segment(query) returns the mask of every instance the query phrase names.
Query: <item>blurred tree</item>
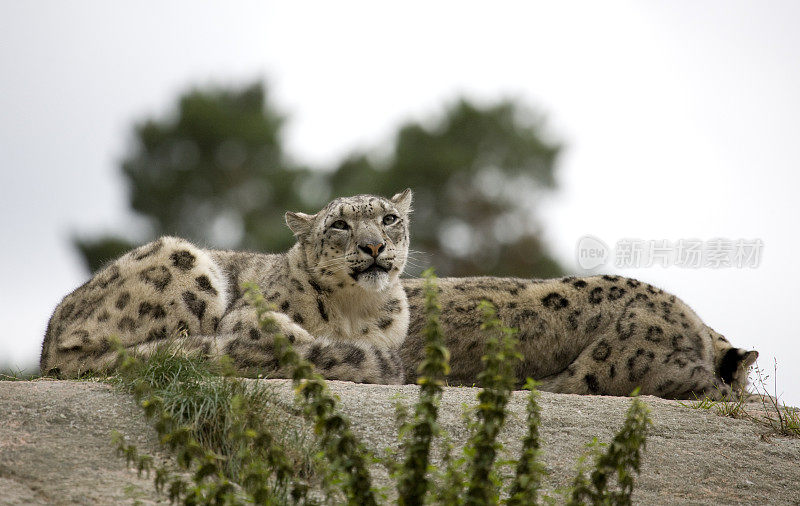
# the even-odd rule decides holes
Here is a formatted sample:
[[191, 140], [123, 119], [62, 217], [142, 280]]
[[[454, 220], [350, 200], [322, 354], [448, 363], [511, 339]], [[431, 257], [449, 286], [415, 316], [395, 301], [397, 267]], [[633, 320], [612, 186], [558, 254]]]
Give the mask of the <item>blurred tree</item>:
[[[415, 212], [412, 228], [412, 246], [415, 250], [409, 271], [415, 275], [425, 266], [434, 265], [440, 275], [486, 274], [543, 277], [560, 275], [563, 271], [544, 249], [535, 215], [538, 198], [554, 187], [553, 171], [560, 147], [542, 139], [542, 121], [531, 111], [509, 100], [483, 108], [464, 100], [457, 101], [433, 124], [408, 123], [399, 129], [390, 156], [381, 159], [365, 153], [355, 154], [342, 162], [331, 172], [314, 171], [292, 164], [282, 149], [281, 129], [285, 120], [267, 101], [264, 86], [259, 82], [241, 89], [194, 90], [181, 97], [174, 119], [148, 120], [135, 127], [135, 142], [131, 153], [122, 161], [122, 169], [129, 186], [132, 209], [149, 219], [152, 237], [173, 233], [207, 246], [281, 252], [294, 241], [283, 221], [284, 210], [314, 211], [332, 196], [371, 193], [390, 195], [409, 186], [415, 190]], [[74, 240], [91, 271], [133, 246], [124, 238], [78, 239]]]
[[96, 271], [108, 261], [117, 257], [136, 246], [133, 242], [127, 239], [115, 235], [113, 236], [104, 236], [93, 238], [77, 237], [73, 237], [73, 243], [81, 256], [87, 269], [91, 272]]
[[[301, 183], [315, 177], [308, 170], [297, 167], [283, 153], [281, 134], [284, 118], [268, 103], [264, 87], [260, 82], [241, 89], [193, 90], [181, 97], [174, 117], [163, 120], [149, 119], [134, 127], [135, 139], [132, 151], [122, 162], [122, 170], [129, 188], [131, 208], [146, 218], [150, 226], [150, 238], [168, 234], [178, 235], [208, 246], [237, 249], [280, 250], [287, 248], [294, 242], [283, 221], [283, 212], [288, 209], [310, 208], [319, 203], [315, 200], [304, 202]], [[119, 237], [103, 238], [76, 238], [75, 243], [91, 271], [131, 248], [131, 243]]]
[[434, 265], [440, 275], [468, 275], [487, 274], [532, 277], [548, 277], [560, 275], [563, 269], [544, 250], [535, 216], [537, 203], [542, 195], [554, 187], [554, 169], [559, 147], [542, 139], [542, 123], [532, 111], [512, 101], [505, 101], [483, 108], [461, 99], [451, 105], [439, 120], [429, 125], [410, 123], [401, 127], [395, 139], [392, 155], [386, 159], [373, 161], [366, 155], [353, 156], [341, 164], [331, 177], [332, 193], [341, 195], [367, 192], [389, 194], [407, 185], [415, 189], [412, 247], [420, 253], [416, 255], [417, 263]]

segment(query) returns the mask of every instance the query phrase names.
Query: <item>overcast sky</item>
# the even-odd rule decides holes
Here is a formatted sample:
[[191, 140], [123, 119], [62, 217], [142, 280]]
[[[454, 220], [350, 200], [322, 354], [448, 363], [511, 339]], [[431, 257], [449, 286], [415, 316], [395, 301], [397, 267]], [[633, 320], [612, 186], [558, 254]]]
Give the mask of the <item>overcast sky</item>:
[[737, 345], [761, 351], [760, 365], [771, 372], [774, 357], [778, 359], [778, 388], [787, 402], [800, 403], [800, 331], [797, 323], [800, 198], [797, 166], [800, 155], [800, 3], [794, 2], [491, 2], [356, 2], [0, 2], [0, 295], [0, 362], [23, 367], [36, 362], [46, 321], [59, 300], [87, 277], [70, 245], [70, 236], [134, 227], [117, 164], [129, 144], [133, 121], [168, 112], [177, 95], [194, 84], [241, 84], [262, 78], [270, 82], [273, 101], [289, 115], [286, 142], [296, 159], [328, 167], [351, 150], [383, 145], [400, 122], [431, 117], [459, 93], [480, 101], [516, 96], [547, 114], [549, 135], [567, 145], [558, 170], [559, 193], [542, 204], [542, 221], [550, 248], [565, 264], [577, 270], [576, 243], [588, 234], [613, 247], [618, 240], [760, 239], [764, 246], [758, 268], [604, 268], [652, 282], [682, 297], [710, 325]]

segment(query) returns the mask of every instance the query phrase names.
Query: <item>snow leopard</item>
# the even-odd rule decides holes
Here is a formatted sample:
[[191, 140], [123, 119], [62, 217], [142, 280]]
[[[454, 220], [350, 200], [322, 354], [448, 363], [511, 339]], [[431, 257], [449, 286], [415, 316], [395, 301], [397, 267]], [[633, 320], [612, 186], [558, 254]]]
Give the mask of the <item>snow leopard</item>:
[[[442, 309], [440, 320], [451, 355], [449, 385], [474, 385], [483, 366], [481, 359], [485, 352], [485, 335], [480, 329], [482, 316], [478, 306], [483, 299], [493, 303], [503, 324], [518, 329], [519, 349], [523, 357], [517, 369], [519, 385], [529, 377], [539, 381], [541, 390], [560, 393], [626, 396], [638, 387], [643, 395], [685, 399], [708, 397], [715, 399], [731, 398], [745, 392], [748, 369], [758, 357], [758, 352], [732, 346], [726, 338], [705, 324], [689, 306], [675, 296], [644, 282], [616, 275], [601, 275], [588, 277], [567, 277], [549, 280], [483, 277], [438, 279], [439, 298]], [[424, 353], [423, 329], [425, 324], [423, 282], [416, 279], [403, 280], [410, 310], [409, 334], [401, 351], [408, 381], [414, 381]]]
[[110, 339], [117, 339], [127, 350], [146, 356], [167, 340], [185, 353], [199, 353], [209, 357], [229, 356], [236, 367], [248, 374], [261, 374], [265, 377], [289, 377], [278, 365], [273, 349], [273, 333], [260, 329], [256, 314], [243, 297], [242, 282], [255, 282], [273, 307], [274, 331], [285, 335], [300, 355], [311, 362], [325, 378], [370, 383], [402, 383], [404, 376], [399, 351], [407, 331], [409, 315], [406, 297], [399, 280], [407, 261], [412, 193], [409, 189], [388, 199], [367, 194], [335, 199], [314, 215], [288, 211], [284, 217], [297, 242], [285, 253], [267, 254], [205, 249], [177, 237], [163, 237], [127, 253], [101, 269], [89, 281], [65, 297], [53, 313], [46, 330], [40, 361], [41, 373], [70, 378], [92, 372], [100, 373], [112, 370], [118, 355]]

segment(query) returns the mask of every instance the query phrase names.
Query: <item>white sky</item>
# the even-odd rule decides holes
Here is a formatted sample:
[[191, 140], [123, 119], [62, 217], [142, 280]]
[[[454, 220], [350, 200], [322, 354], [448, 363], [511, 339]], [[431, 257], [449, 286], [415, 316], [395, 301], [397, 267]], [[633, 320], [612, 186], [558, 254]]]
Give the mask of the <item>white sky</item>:
[[795, 317], [800, 269], [794, 256], [800, 249], [796, 223], [800, 217], [798, 162], [800, 158], [800, 4], [795, 2], [588, 2], [584, 3], [480, 2], [217, 2], [0, 2], [0, 322], [0, 362], [20, 366], [35, 363], [48, 316], [62, 296], [83, 282], [85, 275], [68, 238], [132, 226], [117, 162], [125, 152], [133, 121], [165, 112], [181, 91], [194, 84], [270, 81], [274, 102], [291, 116], [285, 141], [298, 160], [329, 166], [351, 150], [381, 145], [403, 120], [427, 118], [460, 92], [481, 100], [516, 96], [546, 112], [552, 135], [567, 145], [558, 173], [560, 192], [542, 206], [546, 237], [555, 254], [573, 268], [577, 238], [589, 233], [612, 245], [619, 239], [760, 238], [765, 246], [758, 269], [625, 269], [624, 273], [656, 284], [682, 297], [711, 325], [737, 345], [760, 350], [762, 367], [772, 370], [773, 356], [778, 359], [778, 390], [787, 402], [800, 404], [800, 333]]

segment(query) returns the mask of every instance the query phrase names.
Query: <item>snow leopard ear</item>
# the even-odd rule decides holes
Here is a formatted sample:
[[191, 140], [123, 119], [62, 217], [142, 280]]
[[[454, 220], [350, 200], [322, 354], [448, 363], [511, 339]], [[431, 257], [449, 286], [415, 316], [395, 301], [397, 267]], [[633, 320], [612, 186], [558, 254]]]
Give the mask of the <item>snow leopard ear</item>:
[[299, 238], [308, 234], [311, 230], [314, 219], [316, 215], [310, 215], [298, 212], [285, 212], [285, 219], [286, 223], [295, 236]]
[[396, 194], [390, 199], [394, 204], [397, 209], [405, 214], [412, 212], [411, 205], [413, 198], [413, 194], [411, 189], [407, 187], [403, 192]]
[[754, 350], [749, 350], [751, 351], [746, 351], [742, 358], [741, 363], [741, 367], [748, 368], [754, 364], [760, 354]]

